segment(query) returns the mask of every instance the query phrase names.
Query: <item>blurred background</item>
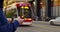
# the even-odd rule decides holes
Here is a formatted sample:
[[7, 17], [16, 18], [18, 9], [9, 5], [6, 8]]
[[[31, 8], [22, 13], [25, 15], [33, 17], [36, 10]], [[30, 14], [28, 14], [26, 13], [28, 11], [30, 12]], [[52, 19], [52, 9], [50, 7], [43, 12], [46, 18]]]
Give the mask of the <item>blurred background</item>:
[[[18, 27], [16, 31], [17, 32], [60, 32], [60, 26], [59, 27], [60, 24], [60, 0], [4, 0], [4, 4], [3, 2], [4, 6], [3, 4], [3, 10], [7, 18], [8, 19], [15, 18], [19, 16], [24, 19], [23, 24], [22, 22], [22, 26]], [[57, 26], [51, 24], [59, 24], [59, 25], [55, 25]], [[51, 20], [50, 21], [50, 19], [51, 19]], [[57, 19], [57, 20], [56, 21], [56, 19]], [[32, 20], [33, 20], [33, 21], [32, 22]], [[47, 21], [47, 22], [46, 23], [46, 21]], [[52, 25], [49, 25], [50, 24]], [[23, 27], [23, 25], [24, 25], [24, 26]], [[25, 26], [26, 25], [28, 26]]]
[[[3, 5], [4, 7], [3, 7], [3, 10], [6, 15], [6, 17], [11, 17], [13, 13], [13, 12], [15, 12], [15, 11], [11, 11], [9, 9], [7, 10], [7, 8], [11, 7], [11, 5], [15, 5], [16, 3], [18, 3], [18, 2], [27, 2], [30, 3], [32, 9], [32, 13], [31, 14], [32, 14], [32, 18], [34, 21], [47, 21], [54, 18], [53, 18], [60, 17], [60, 0], [4, 0], [4, 5]], [[16, 10], [16, 9], [12, 9], [12, 10]], [[9, 11], [8, 11], [9, 10]]]

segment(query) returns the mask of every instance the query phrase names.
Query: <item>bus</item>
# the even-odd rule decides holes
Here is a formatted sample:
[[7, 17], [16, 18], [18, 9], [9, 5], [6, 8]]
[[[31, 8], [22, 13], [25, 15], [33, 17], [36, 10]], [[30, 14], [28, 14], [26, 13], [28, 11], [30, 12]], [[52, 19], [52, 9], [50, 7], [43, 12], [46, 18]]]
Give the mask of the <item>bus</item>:
[[26, 2], [18, 2], [13, 4], [12, 4], [8, 6], [7, 6], [5, 14], [6, 14], [7, 19], [13, 18], [11, 19], [16, 20], [17, 17], [19, 16], [23, 19], [25, 20], [23, 21], [22, 25], [31, 25], [32, 23], [32, 11], [30, 3]]

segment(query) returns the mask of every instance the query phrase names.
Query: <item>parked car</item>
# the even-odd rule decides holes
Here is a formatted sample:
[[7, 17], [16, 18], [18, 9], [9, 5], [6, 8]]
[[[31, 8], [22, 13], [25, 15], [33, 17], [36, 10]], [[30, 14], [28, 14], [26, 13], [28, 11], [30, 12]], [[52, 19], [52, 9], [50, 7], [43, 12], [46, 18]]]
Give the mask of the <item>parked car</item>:
[[59, 25], [60, 25], [60, 17], [56, 17], [58, 18], [52, 19], [48, 22], [52, 25], [56, 24]]

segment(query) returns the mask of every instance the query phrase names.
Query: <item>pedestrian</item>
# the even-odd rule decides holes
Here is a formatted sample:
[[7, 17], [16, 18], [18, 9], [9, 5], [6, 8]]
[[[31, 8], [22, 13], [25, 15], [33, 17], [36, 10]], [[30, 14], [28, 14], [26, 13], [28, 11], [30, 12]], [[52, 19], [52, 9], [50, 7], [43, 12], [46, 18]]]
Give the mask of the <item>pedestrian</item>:
[[21, 24], [23, 21], [24, 20], [19, 17], [18, 17], [16, 21], [15, 19], [12, 23], [8, 23], [8, 22], [3, 12], [3, 8], [2, 10], [3, 6], [3, 1], [5, 0], [0, 0], [0, 32], [15, 32], [16, 28], [20, 25], [18, 24]]

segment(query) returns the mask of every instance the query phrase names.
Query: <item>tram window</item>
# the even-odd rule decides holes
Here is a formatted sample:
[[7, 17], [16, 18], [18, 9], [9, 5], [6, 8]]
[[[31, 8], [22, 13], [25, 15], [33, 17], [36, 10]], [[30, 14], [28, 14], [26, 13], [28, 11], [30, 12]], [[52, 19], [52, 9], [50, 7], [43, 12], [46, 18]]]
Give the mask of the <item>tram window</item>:
[[30, 9], [23, 9], [25, 10], [24, 13], [25, 17], [27, 18], [31, 18], [31, 13]]
[[[20, 17], [27, 18], [31, 18], [31, 13], [32, 15], [31, 11], [32, 10], [28, 8], [30, 7], [26, 7], [22, 6], [23, 7], [17, 8], [17, 9], [20, 16]], [[26, 9], [27, 8], [29, 9]]]

